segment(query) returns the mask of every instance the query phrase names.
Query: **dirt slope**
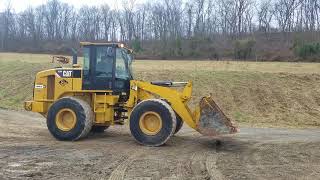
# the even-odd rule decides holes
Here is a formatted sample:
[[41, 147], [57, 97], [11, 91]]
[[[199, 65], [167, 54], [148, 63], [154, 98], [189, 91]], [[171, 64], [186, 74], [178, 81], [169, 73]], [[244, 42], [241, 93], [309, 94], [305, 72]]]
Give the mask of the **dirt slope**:
[[222, 139], [222, 144], [218, 145], [214, 139], [202, 137], [191, 129], [185, 127], [164, 146], [156, 148], [145, 147], [137, 144], [130, 135], [126, 126], [109, 128], [103, 135], [92, 135], [86, 140], [75, 142], [60, 142], [52, 138], [46, 128], [45, 121], [42, 117], [32, 113], [0, 110], [0, 179], [111, 179], [207, 179], [317, 179], [320, 175], [320, 129], [305, 130], [242, 128], [241, 133], [234, 137]]

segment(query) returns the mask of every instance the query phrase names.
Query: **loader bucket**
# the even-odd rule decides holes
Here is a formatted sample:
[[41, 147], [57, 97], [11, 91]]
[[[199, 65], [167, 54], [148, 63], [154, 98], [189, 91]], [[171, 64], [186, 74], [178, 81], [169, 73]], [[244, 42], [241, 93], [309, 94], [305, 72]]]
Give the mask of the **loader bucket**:
[[239, 130], [238, 129], [232, 122], [222, 111], [210, 96], [208, 97], [203, 97], [200, 102], [199, 104], [200, 108], [200, 118], [197, 125], [197, 131], [206, 136], [216, 136], [226, 134], [233, 134], [238, 132]]

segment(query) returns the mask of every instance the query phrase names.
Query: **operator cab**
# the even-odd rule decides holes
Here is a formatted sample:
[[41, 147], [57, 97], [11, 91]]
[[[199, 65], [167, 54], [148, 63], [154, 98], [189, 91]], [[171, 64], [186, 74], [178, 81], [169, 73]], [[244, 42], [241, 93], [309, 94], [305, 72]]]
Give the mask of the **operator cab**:
[[82, 90], [112, 90], [114, 94], [122, 94], [124, 93], [129, 94], [130, 88], [130, 80], [133, 79], [131, 67], [133, 58], [132, 52], [133, 51], [123, 46], [125, 45], [118, 43], [91, 43], [83, 42], [81, 44], [83, 48], [83, 83]]

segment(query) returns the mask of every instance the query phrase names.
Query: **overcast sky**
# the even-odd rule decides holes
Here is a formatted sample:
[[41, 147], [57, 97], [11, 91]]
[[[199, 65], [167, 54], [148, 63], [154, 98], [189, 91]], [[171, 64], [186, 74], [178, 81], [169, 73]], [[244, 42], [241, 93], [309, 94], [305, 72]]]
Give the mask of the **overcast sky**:
[[[7, 5], [9, 1], [10, 1], [11, 5], [12, 8], [15, 9], [16, 12], [20, 12], [24, 10], [28, 7], [34, 7], [39, 5], [44, 4], [48, 1], [47, 0], [0, 0], [0, 11], [2, 11]], [[77, 8], [81, 7], [83, 5], [93, 6], [97, 6], [103, 4], [109, 4], [110, 7], [113, 8], [121, 6], [122, 0], [60, 0], [60, 1], [71, 4]], [[146, 1], [147, 0], [135, 0], [137, 4], [138, 3], [142, 3]]]

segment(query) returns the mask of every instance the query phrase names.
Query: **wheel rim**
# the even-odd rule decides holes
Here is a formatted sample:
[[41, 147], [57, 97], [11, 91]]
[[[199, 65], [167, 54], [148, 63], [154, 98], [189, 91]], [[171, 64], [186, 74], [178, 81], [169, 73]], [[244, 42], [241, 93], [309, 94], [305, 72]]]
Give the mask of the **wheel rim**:
[[162, 120], [159, 114], [154, 112], [149, 111], [147, 112], [146, 112], [140, 117], [139, 122], [140, 130], [141, 128], [142, 132], [148, 135], [156, 135], [161, 130], [162, 126]]
[[76, 115], [73, 110], [66, 108], [64, 109], [62, 109], [57, 113], [55, 121], [58, 128], [63, 131], [69, 131], [75, 127], [76, 123], [77, 120]]

